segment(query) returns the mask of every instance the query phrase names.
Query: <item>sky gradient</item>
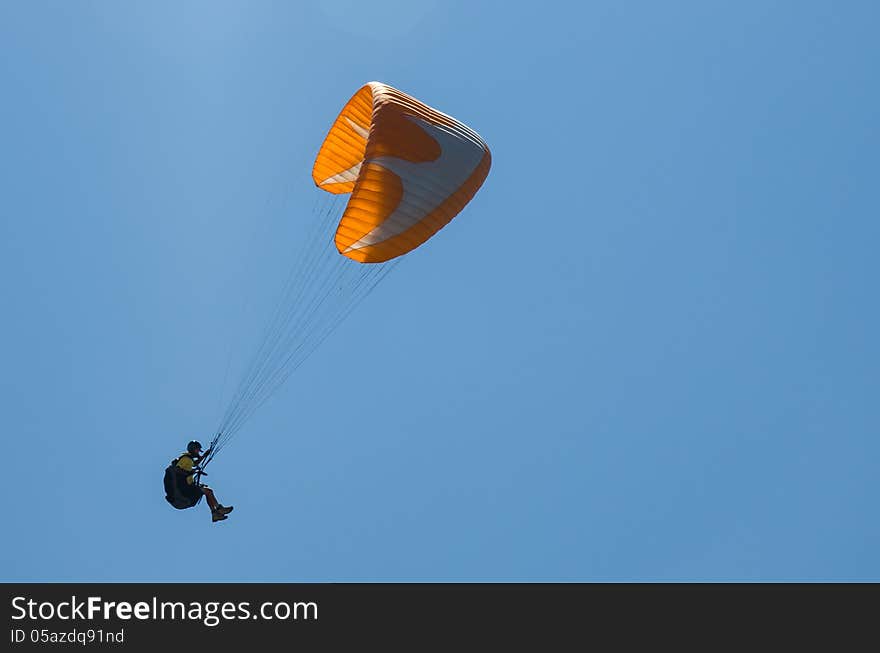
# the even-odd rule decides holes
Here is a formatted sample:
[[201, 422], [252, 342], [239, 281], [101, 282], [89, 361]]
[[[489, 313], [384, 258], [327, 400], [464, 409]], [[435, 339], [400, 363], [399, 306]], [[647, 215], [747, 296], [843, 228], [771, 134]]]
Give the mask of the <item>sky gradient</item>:
[[[0, 549], [0, 581], [879, 581], [878, 470], [880, 450], [878, 262], [880, 114], [878, 3], [864, 1], [606, 1], [594, 2], [347, 2], [5, 2], [0, 5], [0, 327], [4, 528]], [[208, 481], [236, 512], [214, 525], [205, 506], [175, 512], [162, 498], [162, 470], [192, 437], [206, 442], [270, 312], [320, 193], [310, 181], [311, 163], [332, 121], [353, 92], [373, 79], [399, 88], [476, 129], [492, 149], [493, 165], [482, 190], [451, 224], [406, 258], [240, 432], [210, 467]]]

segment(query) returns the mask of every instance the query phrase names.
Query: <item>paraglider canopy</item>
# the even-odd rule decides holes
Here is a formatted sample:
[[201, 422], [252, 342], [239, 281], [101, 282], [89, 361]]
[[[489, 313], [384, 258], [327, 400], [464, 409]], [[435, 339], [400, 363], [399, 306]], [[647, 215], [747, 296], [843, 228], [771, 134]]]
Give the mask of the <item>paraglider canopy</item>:
[[363, 263], [383, 262], [402, 255], [421, 245], [455, 217], [472, 198], [485, 180], [491, 164], [489, 148], [476, 132], [457, 120], [428, 106], [409, 95], [380, 82], [370, 82], [361, 88], [342, 109], [321, 147], [314, 164], [312, 176], [316, 185], [331, 193], [352, 193], [336, 230], [335, 243], [340, 254]]

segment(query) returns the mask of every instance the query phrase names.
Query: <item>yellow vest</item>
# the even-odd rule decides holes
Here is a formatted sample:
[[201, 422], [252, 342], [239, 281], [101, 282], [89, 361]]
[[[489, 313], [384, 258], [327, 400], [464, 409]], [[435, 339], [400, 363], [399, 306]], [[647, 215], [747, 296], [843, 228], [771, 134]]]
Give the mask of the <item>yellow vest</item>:
[[[192, 472], [194, 465], [194, 461], [192, 455], [186, 452], [179, 456], [176, 466], [186, 472]], [[186, 483], [192, 485], [194, 482], [194, 474], [189, 474], [186, 478]]]

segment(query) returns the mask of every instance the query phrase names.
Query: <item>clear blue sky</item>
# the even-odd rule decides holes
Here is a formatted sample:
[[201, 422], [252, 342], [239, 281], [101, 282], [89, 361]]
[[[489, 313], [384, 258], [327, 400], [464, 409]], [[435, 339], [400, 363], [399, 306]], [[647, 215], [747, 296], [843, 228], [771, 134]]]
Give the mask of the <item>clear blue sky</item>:
[[[5, 2], [0, 5], [0, 327], [4, 535], [0, 541], [0, 581], [389, 581], [880, 580], [877, 471], [880, 458], [878, 247], [880, 241], [879, 4], [870, 1], [604, 2], [139, 2]], [[209, 480], [236, 510], [225, 523], [212, 525], [206, 507], [175, 512], [163, 500], [161, 471], [190, 438], [209, 439], [223, 400], [224, 370], [245, 362], [290, 265], [289, 254], [321, 193], [310, 182], [311, 163], [331, 122], [350, 95], [370, 79], [389, 83], [470, 124], [492, 147], [493, 167], [482, 191], [448, 227], [407, 258], [261, 410], [213, 463]], [[350, 342], [369, 343], [352, 363]]]

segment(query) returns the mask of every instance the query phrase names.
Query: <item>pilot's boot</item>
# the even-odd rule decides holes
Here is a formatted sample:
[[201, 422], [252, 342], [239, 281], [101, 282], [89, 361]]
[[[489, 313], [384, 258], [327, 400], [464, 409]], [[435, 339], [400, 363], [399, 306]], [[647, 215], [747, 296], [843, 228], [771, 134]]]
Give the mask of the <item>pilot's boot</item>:
[[226, 515], [219, 510], [212, 510], [212, 522], [222, 521], [228, 518]]

